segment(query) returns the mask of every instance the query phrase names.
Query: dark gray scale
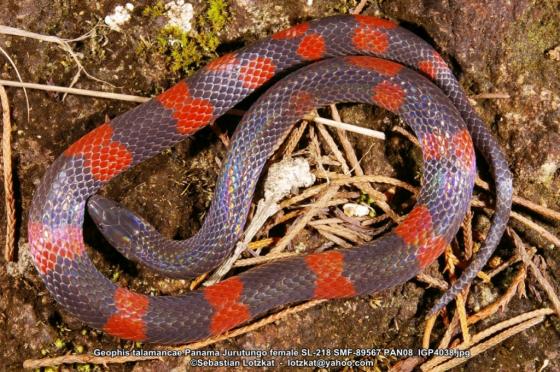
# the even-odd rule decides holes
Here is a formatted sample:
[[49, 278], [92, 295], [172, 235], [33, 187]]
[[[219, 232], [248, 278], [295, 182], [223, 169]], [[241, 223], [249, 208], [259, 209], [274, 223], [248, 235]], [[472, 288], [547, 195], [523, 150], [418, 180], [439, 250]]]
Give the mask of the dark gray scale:
[[151, 297], [148, 311], [143, 318], [146, 324], [146, 335], [148, 340], [153, 343], [163, 343], [168, 344], [179, 343], [183, 343], [200, 339], [210, 336], [210, 326], [214, 310], [205, 298], [201, 290], [180, 296], [165, 296]]
[[58, 256], [57, 263], [53, 270], [50, 270], [44, 278], [47, 287], [54, 297], [66, 310], [72, 314], [80, 314], [80, 319], [95, 328], [102, 328], [107, 320], [116, 310], [113, 303], [113, 295], [116, 289], [115, 284], [111, 282], [100, 273], [92, 264], [87, 256], [77, 257], [74, 261]]
[[124, 144], [133, 156], [133, 165], [137, 164], [143, 160], [156, 154], [185, 138], [185, 136], [177, 132], [176, 125], [176, 121], [172, 115], [172, 110], [165, 108], [157, 99], [153, 99], [112, 119], [110, 124], [113, 128], [113, 133], [112, 140]]
[[[407, 281], [417, 275], [420, 269], [415, 250], [406, 245], [404, 240], [392, 233], [381, 237], [372, 242], [368, 242], [361, 246], [348, 249], [343, 251], [345, 264], [342, 275], [350, 280], [353, 284], [355, 289], [358, 294], [369, 294], [383, 290]], [[370, 264], [375, 261], [375, 268]]]
[[[74, 156], [70, 158], [63, 155], [57, 159], [49, 170], [45, 177], [49, 180], [50, 188], [42, 187], [37, 192], [43, 196], [43, 201], [41, 206], [44, 212], [40, 215], [33, 215], [33, 221], [40, 221], [44, 224], [55, 227], [69, 225], [67, 224], [81, 226], [83, 219], [83, 214], [72, 213], [83, 209], [89, 193], [94, 192], [99, 188], [102, 183], [94, 179], [88, 168], [84, 166], [84, 159], [80, 156]], [[40, 210], [34, 208], [33, 211]]]
[[[258, 316], [270, 310], [288, 303], [300, 302], [314, 297], [316, 276], [309, 268], [302, 257], [292, 259], [275, 261], [265, 266], [261, 266], [243, 273], [240, 275], [240, 279], [243, 283], [243, 292], [239, 299], [240, 303], [244, 304], [248, 306], [252, 317]], [[270, 275], [274, 272], [273, 276]]]

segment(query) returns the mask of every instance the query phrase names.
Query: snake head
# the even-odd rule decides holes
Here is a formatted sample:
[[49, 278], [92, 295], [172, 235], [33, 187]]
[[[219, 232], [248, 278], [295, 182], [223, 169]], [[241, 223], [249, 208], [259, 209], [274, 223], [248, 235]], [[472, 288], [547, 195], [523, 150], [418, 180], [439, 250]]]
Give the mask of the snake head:
[[133, 251], [136, 244], [136, 238], [140, 236], [143, 231], [150, 228], [149, 224], [137, 216], [131, 211], [125, 208], [116, 202], [99, 195], [93, 195], [88, 200], [87, 205], [89, 214], [107, 241], [129, 259], [134, 259], [135, 255]]

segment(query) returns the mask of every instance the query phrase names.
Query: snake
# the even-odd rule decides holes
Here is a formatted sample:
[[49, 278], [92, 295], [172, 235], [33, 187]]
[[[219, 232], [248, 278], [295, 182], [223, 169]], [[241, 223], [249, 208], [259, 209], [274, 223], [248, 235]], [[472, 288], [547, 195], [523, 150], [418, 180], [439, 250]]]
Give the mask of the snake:
[[[439, 53], [426, 41], [390, 20], [366, 15], [338, 15], [301, 23], [218, 58], [149, 101], [103, 123], [73, 143], [50, 165], [34, 194], [28, 220], [28, 238], [34, 266], [51, 295], [62, 308], [86, 324], [119, 338], [152, 343], [170, 344], [183, 343], [218, 335], [283, 306], [313, 299], [339, 299], [375, 293], [410, 280], [439, 257], [457, 233], [470, 204], [476, 173], [476, 148], [489, 165], [495, 185], [495, 211], [485, 241], [468, 268], [432, 308], [431, 313], [441, 310], [483, 267], [499, 243], [510, 214], [512, 195], [512, 176], [499, 145], [469, 103], [465, 92]], [[376, 105], [400, 116], [416, 134], [423, 153], [422, 185], [413, 208], [392, 231], [365, 244], [276, 260], [253, 268], [209, 286], [178, 295], [154, 296], [138, 293], [118, 285], [98, 271], [89, 256], [83, 238], [83, 224], [87, 204], [102, 233], [129, 256], [171, 276], [182, 277], [208, 272], [228, 257], [242, 233], [259, 176], [269, 156], [279, 147], [296, 121], [315, 108], [338, 102], [356, 102]], [[140, 218], [115, 203], [95, 195], [101, 187], [126, 170], [182, 140], [215, 120], [256, 90], [265, 91], [247, 111], [232, 137], [232, 142], [201, 230], [185, 241], [165, 240]]]

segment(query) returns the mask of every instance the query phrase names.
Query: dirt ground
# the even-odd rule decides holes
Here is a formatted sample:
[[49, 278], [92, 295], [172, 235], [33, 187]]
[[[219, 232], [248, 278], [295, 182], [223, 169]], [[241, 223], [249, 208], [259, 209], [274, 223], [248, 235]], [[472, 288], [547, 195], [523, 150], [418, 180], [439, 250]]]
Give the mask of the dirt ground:
[[[514, 175], [515, 194], [560, 211], [560, 1], [421, 1], [370, 1], [363, 13], [391, 18], [430, 42], [449, 62], [468, 94], [505, 93], [509, 98], [472, 100], [476, 109], [501, 144]], [[8, 264], [0, 258], [0, 370], [20, 370], [23, 360], [91, 352], [96, 349], [130, 349], [134, 343], [119, 340], [87, 327], [56, 304], [35, 271], [28, 254], [27, 217], [32, 195], [47, 168], [68, 146], [109, 117], [113, 117], [134, 107], [135, 103], [70, 95], [29, 90], [29, 121], [24, 92], [18, 88], [7, 88], [12, 114], [13, 153], [18, 224], [17, 236], [18, 262]], [[130, 20], [118, 33], [101, 24], [93, 36], [72, 45], [85, 69], [93, 76], [113, 84], [114, 88], [82, 75], [74, 87], [147, 96], [161, 92], [212, 57], [237, 48], [300, 21], [349, 12], [357, 1], [251, 0], [229, 0], [225, 2], [228, 14], [222, 27], [218, 18], [196, 26], [215, 32], [219, 45], [210, 52], [202, 50], [214, 41], [203, 40], [196, 55], [186, 56], [198, 62], [184, 69], [172, 68], [178, 58], [157, 46], [162, 20], [153, 1], [137, 1]], [[403, 348], [420, 347], [426, 311], [442, 293], [414, 280], [377, 295], [341, 301], [332, 301], [288, 317], [253, 332], [210, 346], [208, 350], [237, 349]], [[197, 231], [210, 202], [219, 167], [215, 159], [223, 159], [226, 149], [211, 130], [207, 129], [118, 177], [102, 191], [143, 216], [166, 236], [183, 239]], [[0, 0], [0, 24], [69, 39], [85, 34], [122, 2], [111, 0], [94, 1]], [[511, 338], [468, 362], [455, 370], [512, 371], [536, 371], [548, 362], [547, 371], [560, 371], [560, 322], [551, 315], [543, 323]], [[25, 82], [69, 86], [78, 68], [70, 56], [55, 44], [19, 37], [0, 35], [0, 46], [11, 57]], [[123, 259], [101, 237], [91, 222], [86, 220], [85, 233], [96, 267], [119, 284], [144, 293], [169, 294], [184, 290], [185, 282], [165, 279]], [[371, 144], [371, 138], [350, 135], [367, 174], [385, 174], [415, 181], [416, 171], [410, 159], [388, 161], [396, 146], [399, 152], [411, 152], [398, 139]], [[527, 298], [514, 297], [505, 310], [474, 326], [473, 332], [532, 309], [550, 306], [547, 297], [530, 274], [526, 279]], [[537, 247], [543, 269], [554, 284], [560, 281], [560, 248], [515, 222], [511, 222], [526, 242]], [[385, 112], [360, 105], [342, 105], [343, 120], [386, 131], [399, 121]], [[505, 291], [515, 270], [513, 266], [487, 284], [478, 284], [467, 302], [467, 311], [483, 307]], [[63, 368], [83, 370], [169, 370], [180, 362], [172, 358], [166, 360], [103, 366], [73, 364]], [[558, 236], [560, 225], [516, 206], [515, 210], [528, 216]], [[18, 80], [13, 67], [0, 55], [0, 78]], [[504, 238], [496, 254], [506, 261], [513, 254], [512, 239]], [[195, 19], [209, 9], [206, 1], [192, 1]], [[321, 238], [309, 231], [296, 239], [318, 245]], [[5, 210], [0, 205], [0, 245], [4, 247]], [[439, 340], [447, 326], [438, 320], [431, 340]], [[231, 133], [235, 118], [227, 117], [219, 127]], [[397, 359], [380, 360], [379, 369], [384, 370]], [[430, 266], [429, 273], [441, 278], [439, 265]], [[480, 174], [487, 179], [487, 165], [479, 161]], [[484, 218], [476, 217], [475, 230], [486, 225]]]

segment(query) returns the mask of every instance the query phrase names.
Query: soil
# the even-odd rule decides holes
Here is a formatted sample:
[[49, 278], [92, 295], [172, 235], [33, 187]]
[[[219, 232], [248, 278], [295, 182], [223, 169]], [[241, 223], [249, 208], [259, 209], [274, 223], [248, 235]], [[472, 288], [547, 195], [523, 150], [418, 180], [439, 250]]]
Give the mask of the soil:
[[[516, 195], [560, 211], [560, 1], [496, 0], [424, 1], [396, 0], [370, 2], [363, 13], [394, 19], [430, 42], [449, 62], [469, 96], [485, 93], [508, 93], [508, 99], [475, 99], [473, 105], [501, 144], [513, 172]], [[18, 220], [17, 263], [7, 263], [0, 259], [0, 365], [2, 370], [20, 370], [24, 360], [101, 350], [130, 349], [133, 343], [119, 340], [87, 327], [57, 305], [34, 270], [29, 257], [26, 228], [31, 197], [47, 167], [68, 146], [109, 117], [113, 117], [134, 107], [134, 103], [29, 90], [29, 119], [23, 90], [7, 87], [12, 112], [14, 165]], [[426, 311], [441, 292], [415, 280], [374, 296], [328, 302], [245, 335], [211, 346], [208, 350], [241, 349], [403, 348], [420, 347]], [[116, 178], [102, 192], [142, 215], [167, 237], [185, 238], [197, 231], [212, 197], [212, 192], [226, 149], [211, 130], [205, 130]], [[87, 72], [114, 85], [115, 89], [82, 75], [74, 87], [149, 96], [162, 92], [185, 75], [182, 71], [172, 72], [164, 55], [138, 52], [143, 40], [155, 41], [159, 20], [142, 15], [142, 9], [156, 3], [139, 1], [131, 18], [120, 33], [101, 26], [91, 38], [72, 44]], [[301, 21], [349, 11], [357, 2], [316, 0], [309, 7], [304, 0], [228, 0], [229, 17], [219, 36], [218, 55]], [[90, 30], [120, 3], [113, 0], [91, 1], [1, 0], [0, 24], [48, 35], [74, 39]], [[508, 371], [536, 371], [548, 361], [548, 370], [560, 370], [560, 325], [558, 318], [548, 317], [543, 323], [505, 341], [461, 366], [463, 370]], [[77, 69], [69, 55], [56, 45], [32, 39], [0, 35], [0, 45], [13, 60], [25, 82], [69, 86]], [[187, 282], [166, 279], [131, 263], [112, 251], [89, 220], [83, 227], [96, 267], [119, 284], [146, 293], [165, 294], [185, 292]], [[389, 141], [373, 143], [363, 136], [350, 135], [366, 172], [415, 179], [418, 169], [409, 166], [418, 153], [401, 160], [390, 159], [394, 149], [409, 149], [397, 135]], [[527, 298], [514, 298], [505, 310], [474, 326], [472, 333], [523, 312], [550, 305], [533, 276], [527, 276]], [[384, 131], [399, 121], [382, 111], [361, 105], [342, 105], [343, 120]], [[511, 221], [528, 243], [537, 247], [550, 280], [560, 282], [560, 250], [533, 232]], [[515, 271], [516, 266], [471, 293], [468, 310], [472, 311], [503, 293]], [[98, 370], [167, 370], [180, 363], [176, 358], [163, 360], [94, 367]], [[514, 249], [509, 238], [504, 238], [496, 254], [506, 260]], [[15, 72], [2, 55], [1, 79], [16, 80]], [[519, 208], [558, 236], [560, 226]], [[307, 233], [297, 238], [314, 246], [321, 242], [320, 237]], [[438, 321], [431, 340], [438, 340], [447, 326]], [[230, 133], [234, 119], [227, 117], [219, 126]], [[205, 10], [204, 2], [192, 1], [195, 13]], [[442, 277], [437, 263], [428, 269], [433, 276]], [[383, 371], [397, 359], [378, 360]], [[479, 162], [480, 174], [488, 180], [486, 163]], [[4, 205], [0, 205], [0, 226], [5, 226]], [[87, 370], [94, 365], [73, 365], [68, 368]], [[477, 218], [476, 229], [485, 227], [483, 218]], [[1, 230], [0, 246], [4, 246], [5, 236]]]

